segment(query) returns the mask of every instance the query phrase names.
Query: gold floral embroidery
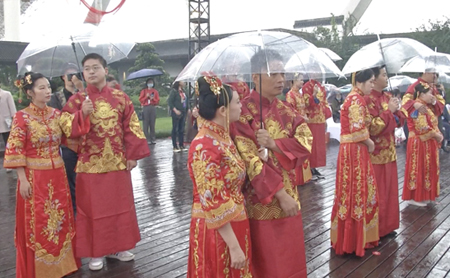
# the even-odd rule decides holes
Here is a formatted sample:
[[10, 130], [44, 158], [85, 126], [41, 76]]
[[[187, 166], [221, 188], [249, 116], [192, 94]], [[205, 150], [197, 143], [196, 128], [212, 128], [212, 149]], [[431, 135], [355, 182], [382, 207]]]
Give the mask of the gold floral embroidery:
[[252, 278], [252, 276], [250, 272], [250, 268], [249, 249], [249, 241], [248, 237], [249, 231], [250, 230], [246, 229], [245, 242], [245, 256], [246, 260], [244, 268], [240, 270], [240, 277], [243, 278]]
[[53, 199], [54, 188], [51, 182], [47, 185], [49, 189], [49, 195], [47, 199], [44, 204], [44, 212], [48, 217], [47, 221], [47, 225], [40, 234], [47, 236], [47, 240], [52, 242], [57, 245], [59, 242], [59, 232], [62, 228], [62, 225], [65, 219], [65, 214], [63, 209], [59, 209], [60, 204], [58, 199], [54, 200]]
[[95, 101], [95, 106], [94, 112], [90, 114], [90, 120], [92, 124], [92, 128], [100, 138], [108, 136], [116, 136], [120, 135], [115, 133], [118, 125], [119, 116], [117, 110], [112, 108], [111, 104], [102, 99]]
[[386, 126], [385, 122], [379, 117], [374, 117], [372, 120], [369, 130], [370, 131], [370, 135], [375, 136], [379, 135], [385, 128]]
[[229, 278], [230, 270], [230, 257], [228, 253], [228, 247], [225, 247], [224, 253], [221, 255], [221, 259], [222, 259], [224, 263], [224, 267], [223, 272], [225, 274], [225, 278]]
[[303, 123], [298, 126], [297, 127], [294, 136], [302, 146], [304, 146], [310, 153], [312, 149], [313, 137], [313, 136], [307, 124], [305, 123]]
[[195, 272], [197, 278], [198, 276], [199, 258], [198, 252], [199, 244], [198, 238], [199, 236], [199, 225], [200, 219], [196, 219], [196, 223], [194, 233], [194, 244], [195, 244], [193, 257], [195, 268]]
[[133, 111], [129, 124], [130, 129], [133, 133], [134, 135], [140, 139], [145, 139], [145, 136], [141, 127], [139, 121], [138, 117], [135, 111]]
[[250, 139], [242, 136], [236, 136], [235, 140], [237, 148], [238, 148], [243, 159], [246, 163], [247, 173], [251, 181], [258, 175], [262, 172], [263, 163], [257, 154], [258, 152], [258, 148], [254, 142]]

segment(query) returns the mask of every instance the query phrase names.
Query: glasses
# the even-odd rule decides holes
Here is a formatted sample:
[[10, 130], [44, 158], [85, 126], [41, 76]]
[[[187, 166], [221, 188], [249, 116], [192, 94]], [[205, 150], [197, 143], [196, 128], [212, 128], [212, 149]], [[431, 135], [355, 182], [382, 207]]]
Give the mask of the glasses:
[[91, 67], [85, 67], [84, 66], [83, 71], [90, 72], [92, 70], [95, 72], [99, 71], [102, 67], [100, 66], [95, 66]]

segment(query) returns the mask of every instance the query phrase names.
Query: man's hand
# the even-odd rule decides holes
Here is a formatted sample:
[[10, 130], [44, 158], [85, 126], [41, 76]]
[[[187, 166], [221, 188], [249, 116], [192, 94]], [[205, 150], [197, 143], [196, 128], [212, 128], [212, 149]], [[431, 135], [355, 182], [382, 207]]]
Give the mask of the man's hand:
[[256, 134], [256, 138], [259, 145], [266, 148], [273, 149], [275, 146], [276, 145], [274, 140], [270, 137], [270, 135], [268, 131], [264, 129], [259, 129]]
[[399, 102], [397, 98], [391, 98], [388, 103], [388, 109], [393, 113], [394, 113], [398, 110], [399, 106]]
[[178, 109], [174, 108], [173, 109], [174, 113], [179, 116], [180, 114], [181, 116], [181, 113]]
[[83, 101], [82, 106], [82, 112], [84, 117], [86, 117], [92, 113], [93, 111], [94, 110], [92, 101], [89, 99], [87, 99]]
[[130, 171], [137, 166], [137, 161], [135, 160], [127, 160], [127, 170]]
[[276, 193], [275, 192], [275, 196], [279, 202], [282, 209], [288, 217], [296, 216], [298, 214], [299, 208], [297, 202], [286, 192], [284, 188], [283, 188]]
[[414, 108], [420, 112], [420, 113], [425, 114], [427, 112], [427, 108], [426, 105], [423, 104], [418, 102], [415, 102], [414, 104]]
[[268, 160], [268, 150], [266, 148], [262, 147], [259, 149], [258, 150], [258, 155], [260, 159], [264, 162], [267, 162]]

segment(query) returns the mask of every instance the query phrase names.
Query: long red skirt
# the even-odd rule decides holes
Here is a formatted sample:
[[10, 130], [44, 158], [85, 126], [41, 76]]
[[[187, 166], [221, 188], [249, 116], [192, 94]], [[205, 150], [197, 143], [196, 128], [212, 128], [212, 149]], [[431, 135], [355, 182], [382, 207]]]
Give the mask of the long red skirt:
[[75, 245], [73, 239], [75, 235], [74, 226], [73, 212], [69, 189], [64, 167], [55, 169], [47, 170], [32, 170], [26, 169], [26, 175], [32, 188], [32, 195], [30, 199], [24, 200], [20, 194], [20, 180], [18, 184], [16, 199], [16, 225], [15, 229], [16, 261], [16, 278], [59, 278], [74, 272], [81, 266], [81, 262], [75, 259], [74, 249]]
[[374, 171], [378, 188], [379, 198], [379, 236], [382, 237], [399, 228], [399, 203], [398, 184], [397, 163], [395, 161], [385, 164], [373, 164]]
[[378, 217], [378, 192], [372, 164], [369, 155], [367, 147], [360, 143], [342, 143], [339, 150], [336, 174], [336, 185], [335, 196], [331, 218], [331, 244], [337, 255], [341, 255], [345, 253], [356, 253], [357, 256], [364, 256], [365, 252], [365, 248], [378, 245], [379, 236]]
[[307, 277], [306, 260], [305, 253], [304, 238], [301, 211], [298, 216], [272, 220], [258, 220], [250, 219], [250, 228], [251, 234], [254, 277], [261, 278], [269, 277], [278, 278], [302, 278]]
[[326, 127], [325, 123], [321, 124], [312, 123], [308, 123], [308, 127], [309, 127], [312, 133], [313, 137], [313, 141], [311, 153], [310, 158], [310, 167], [313, 168], [323, 167], [326, 166]]
[[219, 233], [216, 229], [207, 229], [204, 218], [194, 218], [193, 216], [191, 220], [190, 231], [188, 269], [187, 277], [192, 278], [219, 278], [223, 277], [236, 278], [251, 278], [252, 269], [251, 262], [252, 257], [251, 246], [250, 231], [248, 219], [230, 223], [242, 250], [246, 256], [247, 263], [245, 268], [240, 270], [231, 268], [231, 260], [228, 247]]
[[77, 256], [82, 257], [101, 257], [113, 253], [132, 249], [140, 239], [140, 235], [135, 208], [133, 192], [130, 172], [125, 170], [99, 174], [78, 173], [76, 181], [76, 195], [77, 215], [76, 220], [77, 236], [76, 246]]
[[407, 153], [403, 191], [402, 196], [402, 200], [414, 200], [419, 202], [429, 200], [434, 201], [439, 195], [440, 188], [439, 179], [439, 173], [440, 169], [439, 164], [439, 145], [433, 138], [426, 141], [421, 141], [419, 137], [409, 137], [407, 145]]

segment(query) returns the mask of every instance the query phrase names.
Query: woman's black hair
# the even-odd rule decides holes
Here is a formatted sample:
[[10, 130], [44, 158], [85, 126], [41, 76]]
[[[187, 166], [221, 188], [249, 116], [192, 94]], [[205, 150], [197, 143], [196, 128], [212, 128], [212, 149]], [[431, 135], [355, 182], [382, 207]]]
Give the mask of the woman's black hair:
[[362, 83], [363, 83], [371, 79], [374, 75], [374, 73], [372, 69], [367, 69], [360, 71], [355, 74], [355, 82]]
[[172, 86], [173, 89], [178, 90], [179, 89], [179, 85], [180, 81], [175, 81]]
[[26, 94], [27, 90], [32, 90], [35, 84], [35, 83], [38, 79], [45, 78], [47, 79], [43, 74], [39, 73], [30, 72], [26, 72], [22, 78], [20, 78], [20, 81], [22, 85], [23, 83], [22, 89], [25, 94]]
[[423, 84], [419, 83], [414, 87], [414, 92], [413, 96], [415, 100], [416, 99], [422, 94], [427, 93], [430, 89], [431, 88], [427, 85], [424, 86]]
[[199, 93], [198, 102], [199, 108], [198, 112], [201, 117], [207, 120], [211, 120], [215, 117], [217, 109], [223, 106], [227, 107], [231, 101], [233, 96], [233, 92], [230, 86], [224, 85], [220, 92], [219, 96], [217, 96], [213, 93], [211, 89], [211, 85], [206, 81], [204, 77], [201, 77], [197, 80], [198, 84]]

